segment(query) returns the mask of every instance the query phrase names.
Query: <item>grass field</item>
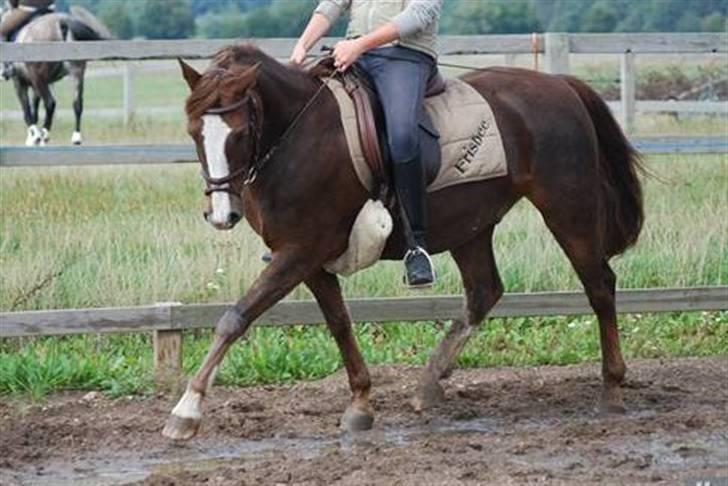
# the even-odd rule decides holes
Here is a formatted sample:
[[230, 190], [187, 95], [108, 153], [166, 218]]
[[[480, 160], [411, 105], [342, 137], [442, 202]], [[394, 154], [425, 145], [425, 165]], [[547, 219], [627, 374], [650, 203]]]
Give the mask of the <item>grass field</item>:
[[[215, 302], [235, 300], [264, 266], [259, 257], [264, 247], [245, 225], [232, 232], [216, 232], [200, 218], [202, 185], [195, 167], [133, 167], [32, 169], [5, 169], [0, 174], [0, 310], [15, 310], [147, 304], [160, 301]], [[728, 156], [654, 156], [647, 162], [665, 181], [645, 180], [647, 222], [638, 246], [613, 262], [622, 288], [670, 286], [721, 285], [728, 284], [728, 228], [724, 222], [728, 203]], [[38, 398], [50, 391], [65, 388], [93, 388], [121, 394], [150, 391], [152, 363], [149, 335], [95, 336], [0, 341], [0, 393], [24, 393]], [[599, 358], [595, 317], [580, 318], [500, 319], [485, 325], [458, 360], [461, 366], [563, 364]], [[337, 351], [324, 328], [294, 328], [286, 329], [255, 329], [245, 343], [234, 347], [218, 378], [221, 383], [244, 384], [321, 377], [340, 367]], [[534, 209], [524, 202], [508, 214], [496, 232], [496, 255], [507, 292], [580, 288], [575, 275]], [[728, 353], [728, 315], [722, 312], [651, 316], [625, 316], [622, 320], [625, 351], [628, 357], [702, 355]], [[442, 322], [413, 325], [359, 325], [356, 331], [370, 363], [422, 363], [443, 330]], [[395, 263], [381, 263], [342, 282], [348, 297], [396, 296], [410, 293], [399, 285], [401, 268]], [[449, 256], [438, 256], [437, 262], [440, 278], [432, 294], [461, 293], [461, 284]], [[185, 340], [185, 368], [197, 367], [210, 340], [207, 332], [196, 332]], [[310, 298], [305, 288], [295, 289], [291, 298]]]

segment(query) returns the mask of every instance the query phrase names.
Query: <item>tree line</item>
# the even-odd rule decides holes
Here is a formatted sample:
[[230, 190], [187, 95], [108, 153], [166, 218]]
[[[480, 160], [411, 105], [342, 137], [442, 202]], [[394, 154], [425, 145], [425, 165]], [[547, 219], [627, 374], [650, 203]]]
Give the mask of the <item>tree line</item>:
[[[728, 0], [446, 0], [441, 22], [441, 34], [459, 35], [496, 33], [565, 32], [727, 32]], [[138, 1], [108, 0], [58, 0], [59, 9], [65, 10], [71, 4], [84, 6], [99, 16], [120, 39], [139, 37], [154, 39], [189, 38], [294, 37], [301, 33], [316, 4], [316, 0], [150, 0]], [[345, 20], [341, 20], [333, 29], [332, 35], [342, 35], [345, 30]]]

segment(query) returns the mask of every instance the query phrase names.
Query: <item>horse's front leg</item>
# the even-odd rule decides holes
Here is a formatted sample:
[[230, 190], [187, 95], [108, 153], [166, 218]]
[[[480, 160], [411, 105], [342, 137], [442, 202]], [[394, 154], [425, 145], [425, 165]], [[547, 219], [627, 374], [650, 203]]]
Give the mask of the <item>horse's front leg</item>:
[[202, 400], [212, 385], [215, 373], [230, 345], [245, 333], [254, 320], [286, 295], [313, 272], [317, 266], [308, 262], [302, 252], [295, 254], [289, 253], [276, 255], [272, 262], [256, 280], [245, 296], [241, 299], [221, 317], [217, 324], [213, 343], [200, 369], [190, 381], [184, 394], [171, 413], [163, 430], [163, 435], [174, 440], [186, 440], [192, 438], [198, 431], [202, 416]]
[[322, 270], [308, 278], [305, 282], [314, 295], [325, 317], [328, 327], [338, 346], [346, 368], [352, 393], [352, 400], [341, 420], [341, 427], [349, 431], [367, 430], [372, 427], [374, 416], [369, 403], [369, 394], [371, 383], [367, 368], [359, 349], [353, 332], [351, 319], [343, 300], [342, 294], [337, 277]]
[[23, 81], [17, 76], [15, 76], [13, 81], [17, 96], [22, 108], [24, 118], [27, 128], [27, 136], [25, 144], [28, 146], [32, 146], [37, 145], [40, 141], [40, 131], [37, 127], [37, 109], [34, 110], [28, 95], [29, 85]]

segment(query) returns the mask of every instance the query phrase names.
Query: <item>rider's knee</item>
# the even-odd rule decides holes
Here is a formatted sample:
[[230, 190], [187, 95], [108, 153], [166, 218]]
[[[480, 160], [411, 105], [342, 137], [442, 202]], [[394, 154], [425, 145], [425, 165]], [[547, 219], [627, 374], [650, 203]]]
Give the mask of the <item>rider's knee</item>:
[[396, 163], [406, 163], [415, 159], [419, 153], [419, 142], [416, 129], [407, 129], [405, 127], [398, 129], [394, 129], [390, 135], [389, 143], [391, 160]]

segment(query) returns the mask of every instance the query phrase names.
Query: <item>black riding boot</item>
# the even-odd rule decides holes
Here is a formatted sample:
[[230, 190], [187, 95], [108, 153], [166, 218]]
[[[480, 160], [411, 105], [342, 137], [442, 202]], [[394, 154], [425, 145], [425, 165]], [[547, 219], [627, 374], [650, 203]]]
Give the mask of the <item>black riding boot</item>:
[[426, 205], [426, 194], [424, 169], [418, 156], [417, 158], [401, 163], [394, 163], [394, 178], [399, 202], [409, 222], [413, 237], [408, 243], [409, 248], [404, 259], [406, 269], [405, 276], [405, 282], [410, 286], [429, 286], [435, 281], [435, 274], [432, 261], [427, 252], [426, 239], [426, 226], [427, 222]]

